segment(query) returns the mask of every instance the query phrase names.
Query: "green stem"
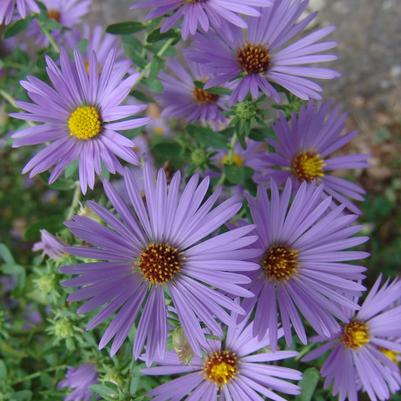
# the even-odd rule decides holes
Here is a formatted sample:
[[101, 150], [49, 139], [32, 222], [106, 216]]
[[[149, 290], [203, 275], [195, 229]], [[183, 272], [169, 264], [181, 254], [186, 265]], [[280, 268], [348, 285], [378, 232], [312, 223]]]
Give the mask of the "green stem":
[[13, 97], [7, 92], [1, 89], [0, 90], [0, 95], [12, 106], [17, 109], [18, 109], [18, 107]]
[[11, 383], [12, 386], [23, 382], [28, 381], [37, 377], [39, 377], [44, 373], [55, 371], [60, 369], [64, 369], [67, 368], [67, 365], [58, 365], [60, 366], [51, 367], [34, 373], [26, 376]]
[[[238, 139], [238, 136], [235, 132], [231, 139], [228, 150], [227, 157], [227, 163], [225, 164], [232, 164], [233, 160], [234, 153], [234, 149]], [[223, 185], [226, 177], [225, 174], [224, 169], [221, 175], [221, 176], [216, 185], [219, 186]]]
[[[164, 54], [168, 49], [170, 47], [174, 40], [173, 38], [169, 38], [165, 43], [156, 55], [158, 57], [162, 57]], [[138, 83], [144, 78], [151, 68], [152, 62], [151, 60], [145, 67], [141, 73], [141, 74], [137, 82]]]
[[59, 47], [58, 46], [50, 32], [42, 25], [41, 24], [41, 29], [44, 34], [47, 38], [51, 46], [56, 53], [59, 53], [60, 51]]
[[69, 220], [73, 217], [77, 207], [80, 201], [81, 194], [81, 190], [80, 185], [78, 180], [75, 185], [75, 188], [73, 196], [72, 203], [67, 214], [66, 219]]

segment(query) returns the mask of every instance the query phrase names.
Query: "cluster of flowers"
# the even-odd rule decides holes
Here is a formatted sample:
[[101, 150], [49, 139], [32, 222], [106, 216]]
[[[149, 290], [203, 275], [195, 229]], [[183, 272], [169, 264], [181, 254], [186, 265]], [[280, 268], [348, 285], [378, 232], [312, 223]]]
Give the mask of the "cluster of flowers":
[[[133, 358], [146, 362], [143, 374], [181, 376], [150, 391], [153, 401], [184, 400], [228, 401], [283, 400], [277, 393], [298, 394], [301, 373], [274, 362], [296, 356], [297, 352], [277, 350], [282, 337], [289, 348], [297, 341], [307, 345], [310, 328], [318, 335], [310, 340], [321, 345], [304, 358], [306, 362], [331, 351], [320, 371], [339, 400], [357, 401], [360, 389], [367, 392], [372, 401], [389, 399], [401, 386], [401, 376], [397, 363], [401, 345], [401, 281], [378, 280], [362, 302], [364, 267], [353, 263], [368, 256], [365, 252], [350, 250], [369, 239], [358, 235], [362, 226], [354, 224], [360, 212], [354, 201], [364, 199], [362, 188], [329, 172], [367, 167], [366, 155], [332, 156], [355, 137], [355, 132], [344, 134], [346, 116], [328, 102], [317, 103], [323, 90], [314, 80], [336, 78], [336, 70], [311, 66], [336, 59], [335, 55], [324, 53], [337, 45], [334, 41], [321, 41], [334, 30], [331, 26], [303, 33], [317, 14], [305, 15], [308, 0], [148, 0], [135, 3], [133, 8], [150, 8], [149, 20], [168, 14], [160, 29], [165, 32], [180, 23], [183, 40], [194, 36], [184, 52], [185, 67], [176, 59], [169, 61], [169, 72], [161, 73], [163, 115], [219, 127], [229, 123], [224, 111], [249, 97], [256, 101], [262, 96], [281, 103], [284, 91], [308, 102], [288, 120], [282, 113], [272, 126], [277, 138], [268, 142], [272, 152], [262, 151], [259, 144], [247, 142], [251, 152], [238, 149], [235, 162], [253, 167], [258, 188], [256, 197], [245, 195], [252, 223], [236, 218], [244, 203], [237, 195], [220, 202], [223, 189], [210, 190], [210, 178], [194, 174], [185, 184], [178, 170], [171, 178], [163, 169], [156, 172], [150, 162], [143, 163], [141, 180], [118, 159], [134, 165], [141, 163], [134, 149], [136, 143], [119, 132], [147, 125], [149, 118], [132, 116], [145, 110], [145, 105], [123, 103], [140, 77], [113, 38], [102, 35], [100, 28], [83, 30], [89, 44], [85, 53], [63, 47], [57, 62], [46, 56], [48, 84], [31, 75], [21, 82], [31, 100], [16, 103], [24, 111], [12, 114], [15, 118], [36, 123], [14, 134], [14, 147], [45, 144], [23, 169], [32, 176], [50, 170], [50, 183], [55, 182], [70, 163], [78, 159], [82, 193], [95, 186], [95, 175], [101, 175], [102, 167], [124, 176], [124, 197], [109, 181], [103, 180], [103, 189], [114, 211], [90, 200], [87, 205], [103, 223], [78, 215], [65, 224], [86, 246], [65, 246], [44, 232], [44, 242], [37, 249], [62, 251], [92, 261], [63, 267], [61, 272], [77, 276], [63, 282], [63, 286], [79, 288], [69, 296], [69, 301], [85, 301], [78, 311], [85, 314], [103, 307], [88, 323], [89, 330], [113, 317], [99, 343], [100, 350], [111, 342], [110, 354], [115, 356], [134, 326]], [[61, 386], [77, 387], [68, 400], [90, 399], [89, 385], [97, 382], [96, 372], [90, 364], [71, 370]], [[0, 10], [0, 23], [10, 23], [17, 8], [21, 16], [38, 11], [34, 0], [3, 0]], [[166, 348], [173, 321], [182, 328], [188, 347], [173, 353]], [[69, 15], [79, 19], [88, 2], [65, 1]], [[60, 22], [69, 20], [53, 0], [44, 2]], [[216, 95], [215, 87], [226, 87], [232, 95]]]

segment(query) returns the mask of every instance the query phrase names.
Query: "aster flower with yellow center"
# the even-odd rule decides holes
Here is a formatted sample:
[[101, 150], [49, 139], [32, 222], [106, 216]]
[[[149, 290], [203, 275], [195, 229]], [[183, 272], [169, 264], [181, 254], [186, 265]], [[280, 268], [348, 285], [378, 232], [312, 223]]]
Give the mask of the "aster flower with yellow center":
[[302, 182], [313, 183], [323, 185], [325, 194], [332, 196], [337, 203], [346, 205], [351, 212], [359, 214], [360, 210], [353, 201], [363, 201], [365, 192], [359, 185], [332, 173], [356, 169], [363, 169], [368, 167], [368, 155], [362, 154], [342, 155], [336, 154], [356, 136], [357, 132], [344, 133], [347, 115], [340, 113], [338, 105], [333, 107], [332, 102], [327, 101], [321, 104], [310, 102], [301, 108], [298, 114], [294, 112], [288, 122], [283, 113], [272, 127], [278, 137], [267, 141], [274, 151], [267, 153], [260, 153], [255, 163], [255, 181], [262, 185], [268, 186], [271, 179], [282, 185], [289, 177], [293, 182], [295, 190]]
[[296, 370], [279, 366], [276, 362], [297, 356], [297, 352], [287, 351], [280, 351], [273, 353], [269, 350], [269, 336], [265, 335], [261, 338], [255, 338], [253, 334], [253, 325], [248, 316], [240, 324], [227, 328], [226, 336], [223, 340], [209, 341], [205, 348], [202, 356], [194, 356], [190, 363], [183, 363], [175, 353], [171, 352], [162, 360], [157, 360], [158, 366], [142, 370], [144, 374], [153, 376], [166, 375], [179, 375], [181, 376], [150, 391], [149, 395], [152, 401], [171, 400], [203, 400], [207, 401], [230, 400], [256, 400], [269, 399], [277, 401], [285, 401], [279, 393], [294, 395], [300, 394], [300, 388], [296, 385], [289, 382], [292, 380], [299, 381], [302, 377], [301, 373]]
[[89, 68], [86, 70], [83, 58], [76, 49], [72, 61], [66, 51], [62, 49], [58, 66], [52, 59], [46, 57], [48, 75], [51, 83], [47, 84], [37, 78], [30, 76], [20, 83], [26, 90], [32, 102], [21, 101], [16, 104], [25, 111], [12, 114], [14, 118], [35, 122], [40, 124], [18, 131], [14, 135], [14, 147], [44, 144], [44, 148], [35, 155], [24, 168], [23, 173], [30, 172], [30, 177], [48, 170], [51, 171], [49, 183], [55, 182], [70, 163], [77, 160], [79, 167], [79, 178], [82, 191], [86, 193], [87, 187], [93, 188], [95, 183], [95, 175], [100, 175], [103, 166], [111, 173], [122, 172], [123, 168], [118, 158], [134, 165], [138, 165], [138, 158], [134, 151], [135, 143], [118, 132], [141, 127], [148, 123], [149, 118], [131, 118], [137, 113], [146, 109], [145, 105], [120, 105], [127, 97], [140, 74], [135, 73], [124, 78], [130, 65], [115, 67], [116, 52], [114, 49], [109, 53], [100, 70], [96, 53], [92, 52], [90, 56]]
[[[242, 308], [232, 300], [234, 296], [249, 297], [254, 295], [243, 286], [250, 283], [244, 272], [257, 269], [257, 264], [248, 260], [260, 252], [252, 247], [257, 237], [249, 234], [253, 229], [252, 225], [215, 235], [215, 231], [226, 224], [242, 206], [234, 196], [218, 206], [214, 206], [221, 193], [217, 190], [208, 198], [209, 177], [199, 183], [199, 175], [193, 176], [181, 191], [181, 177], [179, 172], [173, 176], [168, 186], [165, 171], [159, 170], [156, 179], [150, 164], [146, 163], [141, 182], [130, 169], [125, 171], [126, 202], [108, 182], [104, 182], [104, 189], [117, 215], [92, 201], [87, 205], [107, 224], [103, 225], [94, 220], [79, 216], [74, 217], [67, 225], [73, 234], [90, 246], [70, 247], [66, 250], [75, 256], [97, 260], [91, 263], [62, 267], [62, 272], [79, 275], [73, 279], [65, 281], [64, 285], [79, 288], [69, 296], [69, 301], [86, 301], [79, 310], [82, 314], [105, 306], [88, 324], [88, 329], [92, 329], [107, 319], [114, 316], [100, 340], [100, 349], [112, 341], [111, 356], [118, 351], [134, 324], [137, 329], [133, 347], [133, 356], [138, 359], [146, 348], [145, 360], [149, 365], [155, 358], [162, 359], [166, 353], [168, 311], [173, 308], [191, 348], [199, 356], [203, 347], [207, 346], [207, 331], [218, 337], [223, 334], [219, 322], [229, 325], [234, 324], [227, 311], [243, 312]], [[213, 364], [210, 368], [210, 377], [229, 377], [231, 370], [227, 365], [227, 373]]]
[[303, 360], [307, 362], [321, 357], [330, 351], [330, 355], [323, 364], [321, 372], [325, 380], [325, 387], [332, 387], [334, 396], [338, 396], [339, 401], [358, 401], [358, 391], [366, 392], [372, 401], [384, 401], [390, 399], [391, 395], [401, 390], [401, 373], [397, 364], [401, 350], [401, 307], [399, 303], [401, 295], [401, 283], [400, 279], [383, 281], [380, 276], [369, 292], [356, 313], [350, 313], [341, 328], [331, 334], [328, 338], [318, 337], [313, 341], [321, 343], [318, 348], [307, 355]]
[[168, 72], [162, 72], [159, 76], [165, 90], [157, 97], [163, 107], [162, 117], [179, 118], [189, 123], [198, 122], [211, 125], [217, 129], [221, 128], [227, 119], [223, 114], [226, 97], [214, 94], [205, 90], [202, 86], [207, 80], [203, 67], [195, 63], [189, 62], [185, 59], [187, 63], [186, 68], [175, 59], [168, 60]]
[[[306, 182], [302, 183], [297, 190], [293, 191], [291, 179], [286, 181], [283, 191], [279, 191], [276, 183], [272, 180], [270, 197], [264, 188], [259, 187], [256, 198], [248, 197], [249, 206], [259, 239], [257, 246], [264, 251], [257, 260], [260, 267], [259, 271], [249, 273], [252, 282], [249, 288], [256, 296], [251, 299], [246, 299], [242, 305], [248, 313], [254, 313], [254, 325], [255, 335], [262, 336], [269, 332], [271, 347], [276, 350], [279, 329], [281, 325], [288, 345], [293, 342], [292, 330], [305, 345], [308, 340], [302, 317], [306, 320], [319, 335], [328, 336], [341, 327], [336, 319], [345, 321], [350, 313], [358, 307], [352, 298], [360, 295], [364, 288], [360, 283], [365, 268], [349, 263], [369, 256], [367, 253], [349, 249], [367, 241], [368, 237], [354, 236], [362, 227], [353, 224], [358, 216], [343, 214], [344, 206], [333, 206], [331, 197], [324, 196], [323, 188]], [[354, 339], [356, 346], [363, 340], [362, 336]], [[354, 338], [350, 335], [349, 342]]]

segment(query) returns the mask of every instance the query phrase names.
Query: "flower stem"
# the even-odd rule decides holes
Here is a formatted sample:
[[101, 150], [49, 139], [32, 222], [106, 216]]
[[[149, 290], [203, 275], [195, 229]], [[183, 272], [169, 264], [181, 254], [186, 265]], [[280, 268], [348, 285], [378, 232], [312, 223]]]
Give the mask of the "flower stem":
[[75, 184], [75, 188], [73, 196], [72, 203], [68, 211], [66, 218], [66, 220], [70, 220], [73, 216], [80, 201], [81, 194], [81, 190], [80, 185], [78, 180]]
[[[162, 57], [164, 54], [168, 49], [170, 47], [174, 40], [173, 38], [169, 38], [165, 43], [156, 55], [158, 57]], [[144, 78], [149, 71], [152, 65], [152, 61], [150, 61], [145, 67], [142, 71], [140, 76], [137, 82], [138, 83]]]
[[7, 92], [1, 89], [0, 90], [0, 95], [12, 106], [17, 109], [18, 109], [18, 107], [13, 97]]
[[48, 368], [34, 373], [26, 376], [15, 381], [11, 383], [12, 386], [23, 382], [28, 381], [35, 378], [40, 376], [44, 373], [55, 371], [60, 369], [64, 369], [67, 368], [67, 365], [59, 365], [57, 366]]
[[[227, 157], [227, 164], [232, 164], [233, 160], [234, 153], [234, 149], [238, 139], [238, 136], [236, 132], [235, 132], [231, 139], [228, 150]], [[217, 183], [216, 186], [220, 186], [223, 185], [226, 177], [224, 170], [223, 171], [220, 178]]]
[[51, 46], [56, 53], [59, 53], [60, 51], [59, 46], [58, 46], [50, 32], [42, 25], [41, 24], [41, 29], [44, 34], [48, 40]]

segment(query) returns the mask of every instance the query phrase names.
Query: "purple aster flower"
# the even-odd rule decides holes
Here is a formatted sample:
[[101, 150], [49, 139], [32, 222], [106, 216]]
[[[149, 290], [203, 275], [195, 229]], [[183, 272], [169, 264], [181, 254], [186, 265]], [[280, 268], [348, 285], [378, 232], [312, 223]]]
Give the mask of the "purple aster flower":
[[34, 156], [24, 168], [23, 173], [30, 172], [31, 177], [47, 170], [51, 170], [50, 183], [54, 183], [66, 167], [76, 159], [79, 163], [79, 177], [82, 190], [84, 194], [88, 186], [93, 189], [95, 182], [95, 174], [101, 174], [102, 162], [110, 173], [124, 170], [117, 157], [135, 165], [139, 162], [134, 150], [135, 143], [117, 132], [144, 126], [150, 119], [144, 118], [131, 119], [132, 115], [145, 109], [145, 105], [122, 105], [140, 74], [133, 74], [124, 79], [123, 77], [127, 71], [122, 69], [115, 70], [115, 51], [111, 51], [104, 64], [100, 67], [95, 53], [91, 54], [88, 71], [80, 53], [75, 49], [73, 61], [69, 58], [66, 50], [61, 50], [60, 67], [50, 58], [46, 57], [48, 75], [52, 86], [32, 76], [28, 76], [27, 81], [22, 81], [21, 85], [26, 89], [33, 103], [21, 101], [17, 103], [25, 112], [11, 114], [15, 118], [42, 123], [42, 124], [21, 130], [14, 135], [14, 147], [51, 143]]
[[299, 115], [293, 113], [291, 121], [287, 121], [283, 113], [273, 127], [278, 139], [269, 140], [269, 144], [274, 148], [274, 152], [261, 154], [256, 163], [256, 169], [255, 181], [260, 184], [268, 184], [272, 178], [281, 185], [289, 178], [293, 181], [294, 188], [298, 188], [301, 182], [313, 182], [317, 184], [324, 184], [324, 192], [340, 203], [344, 203], [353, 213], [361, 213], [349, 198], [361, 201], [365, 192], [361, 187], [343, 178], [332, 175], [329, 172], [348, 169], [359, 169], [368, 167], [368, 155], [358, 154], [342, 156], [332, 156], [333, 153], [339, 150], [352, 140], [357, 135], [356, 131], [344, 134], [347, 114], [341, 114], [338, 107], [332, 108], [332, 102], [325, 102], [321, 105], [311, 102], [301, 108]]
[[153, 19], [169, 13], [173, 13], [164, 22], [161, 27], [161, 32], [165, 32], [171, 29], [183, 18], [182, 33], [183, 39], [187, 39], [190, 35], [194, 35], [199, 28], [206, 32], [210, 30], [210, 26], [220, 29], [222, 25], [227, 27], [229, 23], [242, 28], [248, 27], [246, 21], [237, 14], [241, 14], [259, 17], [261, 13], [254, 7], [267, 7], [271, 5], [271, 0], [232, 0], [228, 1], [224, 0], [142, 0], [133, 5], [132, 8], [154, 8], [146, 17], [146, 19]]
[[238, 28], [228, 29], [218, 29], [218, 33], [198, 34], [189, 53], [193, 61], [203, 64], [212, 76], [205, 88], [230, 83], [234, 89], [230, 99], [231, 104], [245, 99], [250, 92], [253, 99], [257, 99], [261, 92], [280, 103], [280, 95], [273, 83], [280, 86], [302, 99], [320, 99], [322, 88], [310, 79], [333, 79], [339, 75], [335, 70], [308, 66], [312, 64], [336, 60], [335, 54], [320, 54], [336, 46], [336, 42], [330, 41], [321, 42], [320, 40], [332, 32], [335, 27], [329, 26], [316, 30], [301, 38], [295, 39], [316, 16], [316, 12], [297, 22], [302, 13], [306, 10], [309, 1], [289, 0], [273, 0], [273, 6], [262, 10], [261, 18], [249, 18], [249, 28], [247, 32], [242, 31]]
[[93, 385], [98, 383], [98, 376], [96, 368], [93, 364], [87, 363], [88, 364], [83, 364], [76, 368], [69, 368], [67, 372], [66, 377], [58, 384], [58, 388], [62, 389], [67, 388], [71, 389], [73, 391], [63, 399], [66, 401], [90, 401], [93, 394], [90, 387]]
[[203, 400], [207, 401], [230, 400], [261, 400], [266, 398], [278, 401], [286, 401], [275, 392], [294, 395], [300, 394], [299, 386], [288, 382], [288, 380], [300, 380], [303, 376], [296, 370], [278, 366], [274, 362], [297, 356], [297, 352], [283, 351], [273, 353], [268, 350], [270, 336], [266, 335], [259, 339], [253, 336], [253, 323], [248, 323], [248, 319], [244, 319], [238, 326], [228, 327], [226, 341], [210, 341], [204, 351], [203, 357], [194, 356], [189, 365], [182, 363], [175, 353], [168, 353], [164, 360], [158, 361], [161, 366], [144, 369], [143, 373], [149, 375], [183, 375], [154, 389], [149, 393], [153, 401], [174, 400]]
[[115, 68], [120, 68], [126, 71], [132, 67], [132, 62], [126, 57], [122, 48], [121, 42], [117, 36], [105, 33], [103, 27], [99, 26], [99, 25], [92, 28], [87, 23], [83, 27], [83, 38], [87, 40], [88, 42], [86, 53], [84, 57], [86, 65], [88, 65], [91, 53], [95, 52], [98, 58], [98, 62], [101, 66], [105, 64], [107, 57], [111, 52], [115, 51], [116, 55]]
[[39, 7], [36, 0], [2, 0], [0, 4], [0, 25], [9, 25], [15, 15], [16, 10], [19, 16], [19, 17], [23, 19], [32, 13], [39, 13], [40, 11]]
[[365, 391], [372, 401], [389, 399], [392, 393], [401, 390], [401, 374], [397, 364], [401, 350], [401, 306], [394, 305], [395, 301], [400, 300], [401, 292], [401, 281], [397, 279], [391, 282], [388, 280], [381, 285], [383, 277], [379, 277], [362, 304], [358, 312], [354, 314], [349, 314], [344, 325], [327, 339], [319, 338], [318, 340], [326, 342], [305, 357], [304, 361], [310, 361], [324, 355], [327, 351], [331, 351], [322, 368], [321, 372], [325, 379], [325, 388], [332, 386], [333, 394], [341, 400], [358, 401], [358, 391]]
[[209, 92], [204, 89], [202, 83], [207, 83], [207, 75], [201, 65], [192, 62], [188, 62], [189, 72], [175, 59], [171, 59], [168, 63], [171, 73], [161, 72], [160, 79], [165, 89], [159, 97], [163, 107], [162, 117], [166, 117], [181, 118], [188, 122], [192, 122], [199, 121], [205, 124], [210, 124], [218, 129], [225, 123], [226, 119], [223, 113], [224, 97]]
[[55, 20], [65, 27], [71, 28], [75, 25], [79, 24], [84, 16], [89, 13], [92, 4], [92, 0], [42, 0], [48, 11], [49, 17]]
[[34, 252], [41, 251], [43, 256], [47, 255], [50, 258], [56, 259], [61, 257], [65, 255], [65, 248], [66, 244], [65, 244], [50, 233], [46, 229], [40, 230], [41, 237], [41, 241], [34, 244], [33, 249]]
[[270, 198], [263, 187], [259, 187], [256, 199], [248, 197], [251, 213], [260, 240], [256, 246], [263, 249], [263, 255], [259, 260], [260, 271], [250, 273], [252, 280], [250, 290], [255, 294], [255, 298], [244, 301], [243, 306], [247, 311], [255, 310], [255, 321], [254, 330], [256, 335], [263, 336], [269, 330], [271, 347], [276, 348], [278, 328], [282, 324], [286, 341], [289, 346], [292, 342], [292, 327], [303, 344], [307, 344], [307, 335], [300, 316], [303, 316], [319, 335], [328, 336], [340, 328], [335, 318], [342, 320], [348, 318], [344, 310], [354, 310], [359, 306], [351, 299], [365, 289], [358, 281], [364, 278], [364, 267], [347, 263], [367, 257], [368, 253], [348, 250], [367, 241], [368, 237], [352, 236], [362, 228], [352, 224], [358, 216], [343, 214], [344, 206], [338, 206], [330, 210], [332, 198], [323, 196], [323, 187], [304, 183], [297, 189], [291, 204], [292, 182], [288, 180], [281, 194], [276, 184], [272, 181]]
[[[79, 41], [79, 31], [74, 27], [82, 21], [82, 17], [89, 13], [92, 4], [92, 0], [42, 0], [47, 10], [48, 17], [58, 22], [59, 24], [68, 29], [67, 31], [55, 30], [51, 32], [52, 35], [58, 44], [63, 46], [74, 47]], [[48, 47], [49, 43], [48, 39], [42, 32], [38, 23], [35, 19], [29, 26], [27, 32], [28, 37], [34, 38], [36, 44], [43, 48]]]
[[209, 198], [205, 198], [209, 185], [209, 179], [205, 177], [200, 184], [198, 174], [192, 177], [180, 195], [181, 177], [179, 171], [174, 175], [168, 188], [165, 171], [159, 170], [156, 180], [149, 164], [144, 165], [144, 194], [140, 191], [131, 171], [127, 169], [124, 178], [133, 213], [108, 181], [104, 183], [105, 192], [120, 218], [116, 217], [103, 207], [91, 201], [87, 205], [106, 222], [105, 226], [86, 218], [77, 216], [67, 224], [73, 234], [92, 246], [66, 248], [75, 256], [101, 260], [101, 262], [81, 264], [62, 268], [63, 272], [80, 276], [64, 282], [65, 286], [82, 287], [67, 298], [71, 301], [87, 300], [78, 312], [86, 313], [103, 305], [107, 306], [89, 322], [88, 329], [92, 329], [111, 316], [116, 314], [100, 341], [100, 350], [114, 338], [111, 348], [111, 356], [118, 351], [136, 321], [138, 321], [133, 350], [134, 357], [138, 359], [145, 347], [147, 364], [156, 358], [162, 359], [165, 353], [167, 337], [167, 306], [165, 297], [168, 293], [181, 325], [191, 346], [200, 355], [200, 348], [207, 345], [203, 324], [215, 335], [221, 336], [222, 332], [218, 320], [231, 325], [233, 320], [226, 310], [242, 313], [242, 309], [229, 296], [254, 296], [241, 286], [250, 280], [239, 272], [257, 269], [257, 265], [247, 260], [257, 255], [259, 251], [248, 248], [257, 238], [248, 235], [255, 227], [247, 226], [209, 237], [237, 213], [242, 204], [233, 197], [213, 208], [222, 191], [215, 191]]

